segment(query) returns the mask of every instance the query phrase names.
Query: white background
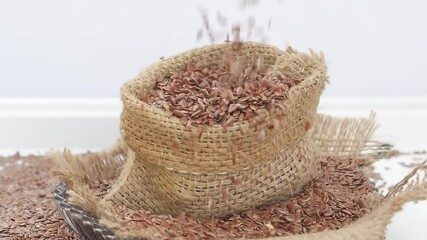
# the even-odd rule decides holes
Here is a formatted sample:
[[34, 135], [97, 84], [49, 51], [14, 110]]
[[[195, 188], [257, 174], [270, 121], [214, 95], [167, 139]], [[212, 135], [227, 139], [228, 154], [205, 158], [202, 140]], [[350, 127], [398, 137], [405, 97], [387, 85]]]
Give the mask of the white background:
[[[331, 83], [323, 96], [319, 111], [339, 116], [367, 117], [370, 110], [376, 110], [381, 127], [374, 138], [395, 144], [398, 150], [425, 150], [427, 146], [427, 97], [427, 84], [425, 72], [427, 68], [427, 0], [390, 1], [382, 0], [360, 0], [356, 1], [328, 0], [298, 0], [290, 1], [264, 0], [259, 6], [239, 11], [239, 1], [177, 0], [125, 1], [75, 0], [71, 1], [47, 0], [0, 0], [0, 154], [9, 154], [19, 150], [23, 153], [43, 153], [49, 148], [68, 147], [77, 151], [104, 149], [119, 137], [119, 116], [121, 108], [118, 97], [120, 85], [134, 76], [144, 67], [156, 61], [162, 56], [169, 56], [209, 42], [205, 39], [201, 42], [196, 42], [196, 33], [201, 26], [200, 8], [206, 8], [211, 19], [215, 21], [215, 14], [218, 10], [236, 21], [246, 21], [248, 16], [255, 16], [258, 25], [267, 27], [270, 16], [272, 20], [271, 30], [264, 33], [268, 36], [268, 42], [282, 48], [288, 44], [300, 50], [311, 48], [324, 51], [328, 62]], [[386, 238], [392, 240], [409, 239], [426, 239], [427, 200], [416, 204], [409, 204], [394, 217]], [[393, 183], [401, 179], [409, 170], [396, 167], [391, 171], [385, 171], [382, 164], [398, 164], [397, 159], [379, 162], [378, 169], [386, 179]]]
[[232, 18], [230, 22], [240, 21], [244, 23], [249, 16], [255, 16], [258, 26], [267, 27], [269, 18], [272, 19], [271, 29], [265, 33], [268, 37], [268, 42], [279, 47], [284, 47], [286, 43], [300, 50], [311, 48], [325, 52], [330, 70], [331, 82], [325, 93], [325, 97], [394, 96], [425, 96], [427, 91], [426, 77], [427, 61], [427, 1], [421, 0], [392, 1], [388, 0], [365, 0], [349, 1], [333, 0], [263, 1], [256, 7], [239, 10], [239, 1], [215, 1], [197, 0], [175, 1], [171, 0], [133, 1], [79, 0], [67, 1], [49, 0], [27, 1], [17, 0], [0, 0], [0, 97], [118, 97], [121, 84], [135, 75], [144, 67], [154, 62], [161, 56], [169, 56], [197, 46], [208, 44], [206, 39], [200, 42], [196, 42], [196, 32], [201, 26], [201, 8], [206, 8], [211, 20], [215, 20], [217, 10]]

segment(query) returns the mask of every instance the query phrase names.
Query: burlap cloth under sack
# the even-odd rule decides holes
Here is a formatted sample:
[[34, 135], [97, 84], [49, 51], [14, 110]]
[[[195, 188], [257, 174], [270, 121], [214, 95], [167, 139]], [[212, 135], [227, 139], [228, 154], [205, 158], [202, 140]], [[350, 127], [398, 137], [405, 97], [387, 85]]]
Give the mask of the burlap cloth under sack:
[[[260, 125], [254, 124], [257, 119], [237, 123], [225, 129], [220, 126], [206, 127], [200, 136], [199, 127], [187, 132], [179, 120], [161, 109], [142, 102], [139, 98], [155, 86], [156, 78], [163, 78], [174, 72], [184, 70], [190, 61], [208, 61], [212, 64], [224, 64], [224, 54], [232, 48], [231, 44], [214, 45], [193, 50], [159, 62], [147, 68], [133, 80], [125, 84], [122, 89], [123, 111], [121, 118], [121, 133], [124, 141], [109, 152], [75, 156], [68, 152], [51, 154], [60, 167], [56, 172], [69, 186], [70, 201], [96, 216], [119, 237], [157, 238], [152, 228], [133, 231], [122, 230], [120, 221], [115, 219], [113, 207], [123, 205], [133, 209], [146, 209], [158, 214], [178, 215], [183, 213], [202, 218], [222, 216], [284, 199], [295, 193], [316, 174], [319, 159], [326, 157], [375, 160], [382, 156], [379, 147], [366, 152], [369, 141], [376, 127], [373, 117], [369, 119], [338, 119], [316, 114], [319, 98], [327, 79], [323, 55], [299, 53], [291, 49], [284, 51], [262, 44], [244, 43], [240, 51], [235, 52], [244, 64], [255, 54], [261, 56], [272, 74], [282, 74], [302, 81], [300, 85], [290, 88], [286, 102], [286, 113], [278, 108], [268, 115], [257, 117], [267, 118]], [[404, 202], [426, 198], [426, 179], [408, 184], [409, 176], [384, 197], [375, 194], [365, 197], [373, 210], [352, 224], [337, 230], [286, 237], [283, 239], [381, 239], [384, 235], [385, 228], [393, 213], [399, 209]], [[99, 200], [89, 188], [90, 182], [96, 179], [104, 179], [117, 173], [115, 169], [120, 169], [121, 173], [117, 181], [104, 198]], [[276, 117], [283, 113], [282, 128], [270, 131], [268, 127]], [[260, 129], [266, 129], [265, 141], [257, 141], [257, 135]], [[233, 145], [241, 141], [241, 148], [233, 151]], [[180, 148], [172, 147], [177, 138], [180, 143]], [[120, 168], [124, 156], [128, 157], [125, 165]], [[242, 136], [240, 126], [245, 129], [246, 134]], [[228, 193], [226, 199], [222, 198], [224, 190]], [[223, 154], [225, 149], [230, 154]]]

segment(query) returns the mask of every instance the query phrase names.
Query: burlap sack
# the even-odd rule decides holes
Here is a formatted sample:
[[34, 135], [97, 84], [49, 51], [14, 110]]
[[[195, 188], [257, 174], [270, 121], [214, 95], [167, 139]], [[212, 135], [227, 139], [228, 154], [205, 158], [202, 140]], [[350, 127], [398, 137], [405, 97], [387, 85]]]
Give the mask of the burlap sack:
[[[255, 43], [244, 43], [238, 51], [233, 50], [233, 45], [229, 43], [195, 49], [159, 62], [145, 69], [134, 79], [124, 84], [121, 93], [124, 108], [121, 117], [121, 133], [124, 140], [131, 150], [129, 159], [118, 181], [106, 199], [117, 205], [124, 205], [134, 209], [145, 208], [160, 214], [169, 214], [176, 215], [181, 213], [202, 218], [226, 215], [285, 198], [297, 191], [316, 173], [318, 159], [311, 139], [307, 139], [306, 135], [309, 128], [314, 122], [319, 98], [327, 79], [325, 62], [323, 56], [312, 52], [310, 54], [298, 53], [290, 49], [283, 51], [271, 46]], [[185, 70], [189, 63], [205, 62], [215, 66], [224, 65], [225, 56], [230, 53], [247, 67], [255, 55], [262, 60], [271, 74], [281, 74], [303, 81], [289, 90], [285, 112], [278, 107], [254, 119], [236, 123], [225, 129], [219, 125], [204, 128], [194, 127], [188, 132], [178, 118], [159, 108], [142, 102], [140, 98], [154, 88], [157, 79], [168, 77], [174, 72]], [[274, 118], [280, 119], [283, 128], [269, 130]], [[264, 141], [257, 140], [258, 131], [265, 128], [266, 136]], [[255, 123], [262, 118], [267, 119], [259, 124]], [[241, 135], [241, 127], [247, 134]], [[174, 147], [178, 140], [180, 148]], [[277, 118], [284, 113], [285, 118]]]
[[[127, 158], [128, 148], [124, 142], [120, 142], [112, 150], [105, 152], [81, 155], [73, 155], [69, 151], [61, 152], [55, 152], [50, 156], [57, 164], [56, 174], [69, 186], [70, 203], [80, 207], [97, 217], [103, 225], [114, 231], [115, 235], [120, 239], [159, 239], [158, 230], [167, 231], [160, 226], [156, 228], [143, 228], [136, 230], [126, 230], [126, 224], [117, 219], [111, 202], [98, 198], [94, 192], [89, 189], [92, 181], [108, 179], [123, 168], [123, 160]], [[427, 199], [427, 169], [424, 162], [384, 195], [375, 194], [366, 196], [365, 204], [372, 210], [361, 218], [352, 223], [337, 230], [326, 230], [321, 232], [289, 236], [270, 238], [268, 239], [301, 240], [378, 240], [384, 239], [387, 226], [395, 212], [399, 211], [405, 202], [423, 200]], [[366, 159], [373, 162], [392, 153], [383, 149], [384, 144], [371, 141], [371, 137], [377, 127], [373, 116], [368, 119], [341, 119], [328, 116], [318, 115], [312, 129], [308, 134], [308, 138], [313, 140], [320, 150], [317, 155], [322, 158], [332, 158], [355, 159]]]

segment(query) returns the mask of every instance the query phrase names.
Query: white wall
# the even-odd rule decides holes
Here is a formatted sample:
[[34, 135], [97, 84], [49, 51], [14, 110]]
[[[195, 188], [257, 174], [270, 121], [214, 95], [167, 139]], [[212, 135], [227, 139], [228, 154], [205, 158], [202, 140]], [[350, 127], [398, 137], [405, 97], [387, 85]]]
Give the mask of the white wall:
[[168, 56], [209, 42], [196, 43], [196, 33], [201, 25], [200, 6], [207, 8], [213, 19], [217, 10], [241, 20], [253, 14], [260, 25], [267, 26], [268, 18], [272, 17], [271, 30], [267, 33], [270, 43], [280, 47], [286, 42], [300, 50], [311, 48], [325, 52], [330, 68], [331, 84], [327, 89], [325, 96], [425, 96], [427, 91], [426, 75], [427, 37], [427, 1], [421, 0], [392, 1], [388, 0], [360, 0], [354, 1], [328, 0], [318, 1], [314, 0], [282, 1], [279, 5], [277, 0], [264, 1], [257, 7], [238, 12], [239, 1], [209, 1], [205, 0], [167, 1], [93, 1], [78, 0], [68, 1], [49, 0], [27, 1], [0, 1], [0, 97], [117, 97], [122, 83], [138, 73], [140, 69], [155, 61], [162, 56]]

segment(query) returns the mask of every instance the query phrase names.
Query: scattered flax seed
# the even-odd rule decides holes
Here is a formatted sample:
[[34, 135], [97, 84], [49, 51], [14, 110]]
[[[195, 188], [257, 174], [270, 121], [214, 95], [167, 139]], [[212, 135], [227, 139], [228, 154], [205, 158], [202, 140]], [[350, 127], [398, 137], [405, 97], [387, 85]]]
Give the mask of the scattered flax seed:
[[150, 98], [148, 97], [150, 96], [145, 95], [144, 94], [141, 98], [142, 101], [146, 103], [148, 103]]
[[172, 144], [172, 147], [176, 149], [180, 149], [181, 148], [181, 144], [179, 140], [176, 138], [175, 138]]
[[239, 153], [239, 155], [244, 161], [249, 162], [252, 164], [250, 165], [254, 165], [254, 164], [246, 153], [242, 151], [242, 152]]
[[262, 129], [258, 132], [257, 138], [258, 142], [259, 140], [260, 142], [265, 140], [265, 131], [266, 130]]
[[211, 197], [208, 202], [208, 209], [212, 209], [213, 205], [213, 200]]
[[273, 129], [278, 130], [280, 127], [280, 121], [276, 118], [274, 118], [273, 121]]
[[271, 143], [273, 147], [277, 147], [278, 146], [277, 143], [276, 139], [271, 139]]
[[227, 155], [229, 152], [228, 153], [227, 149], [222, 148], [218, 148], [217, 151], [219, 154], [223, 155]]
[[206, 128], [205, 126], [199, 126], [198, 131], [198, 139], [202, 139], [201, 138]]
[[311, 123], [310, 122], [306, 122], [304, 125], [305, 132], [306, 131], [308, 131], [311, 127]]
[[246, 134], [246, 130], [241, 126], [240, 125], [239, 130], [241, 134], [241, 135], [245, 135]]
[[197, 157], [198, 153], [197, 155], [197, 152], [193, 152], [191, 160], [192, 162], [196, 161]]
[[222, 192], [222, 198], [223, 200], [227, 199], [228, 195], [228, 193], [229, 189], [227, 188], [223, 190], [222, 190], [221, 194]]
[[233, 185], [238, 186], [240, 186], [242, 184], [241, 180], [236, 177], [233, 177], [231, 180]]
[[[54, 201], [52, 192], [59, 181], [51, 176], [49, 170], [52, 166], [51, 160], [42, 156], [34, 156], [22, 157], [18, 155], [6, 158], [0, 157], [0, 167], [4, 166], [4, 170], [0, 172], [0, 239], [62, 239], [69, 240], [81, 238], [70, 229], [57, 209]], [[104, 196], [110, 184], [100, 185], [95, 187], [99, 189], [98, 193]], [[21, 162], [23, 164], [16, 164]]]
[[237, 156], [234, 152], [232, 155], [232, 164], [235, 165], [237, 164]]

